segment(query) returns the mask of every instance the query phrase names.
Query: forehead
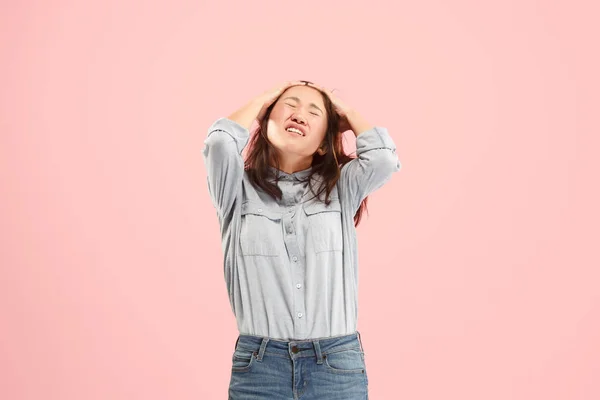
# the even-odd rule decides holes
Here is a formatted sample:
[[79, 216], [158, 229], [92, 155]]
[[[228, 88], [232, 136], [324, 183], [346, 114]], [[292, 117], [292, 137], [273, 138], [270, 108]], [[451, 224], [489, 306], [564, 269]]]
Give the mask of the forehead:
[[321, 94], [317, 89], [306, 86], [301, 85], [297, 86], [293, 86], [289, 88], [285, 91], [281, 97], [281, 99], [291, 96], [298, 97], [302, 103], [314, 103], [323, 109], [324, 105], [323, 98]]

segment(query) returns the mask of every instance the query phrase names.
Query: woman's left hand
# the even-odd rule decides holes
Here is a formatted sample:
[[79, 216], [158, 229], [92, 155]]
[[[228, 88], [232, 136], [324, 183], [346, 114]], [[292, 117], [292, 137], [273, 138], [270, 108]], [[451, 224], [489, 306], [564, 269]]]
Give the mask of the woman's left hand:
[[307, 85], [314, 87], [328, 95], [333, 104], [336, 111], [340, 118], [339, 125], [339, 130], [341, 134], [346, 131], [352, 129], [348, 119], [348, 115], [352, 109], [343, 102], [342, 102], [340, 98], [332, 93], [334, 92], [324, 87], [310, 83]]

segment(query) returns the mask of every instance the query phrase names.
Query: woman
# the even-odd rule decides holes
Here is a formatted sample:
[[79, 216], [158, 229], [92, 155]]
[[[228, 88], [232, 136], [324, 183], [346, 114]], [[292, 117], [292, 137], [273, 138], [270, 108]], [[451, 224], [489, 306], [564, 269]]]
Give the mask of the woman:
[[[231, 305], [239, 332], [233, 355], [229, 393], [229, 400], [302, 399], [352, 400], [368, 398], [368, 382], [360, 333], [356, 330], [358, 310], [358, 264], [356, 230], [368, 195], [386, 183], [401, 166], [395, 151], [395, 145], [385, 128], [372, 126], [328, 90], [307, 81], [291, 81], [265, 92], [226, 118], [219, 118], [210, 126], [203, 151], [210, 195], [219, 219], [224, 257], [224, 273]], [[357, 137], [357, 158], [350, 158], [342, 150], [342, 133], [351, 129]], [[251, 139], [249, 131], [254, 120], [258, 121], [258, 128]], [[240, 155], [250, 140], [247, 160]]]

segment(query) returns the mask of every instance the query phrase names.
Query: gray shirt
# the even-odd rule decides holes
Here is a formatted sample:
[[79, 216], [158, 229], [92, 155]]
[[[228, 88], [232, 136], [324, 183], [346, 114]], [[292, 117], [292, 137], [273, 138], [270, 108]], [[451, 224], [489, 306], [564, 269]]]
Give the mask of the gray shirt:
[[[396, 147], [386, 128], [376, 127], [360, 134], [356, 141], [356, 158], [343, 166], [340, 178], [330, 195], [331, 203], [327, 206], [313, 195], [305, 181], [312, 168], [290, 174], [270, 168], [279, 174], [279, 186], [283, 192], [282, 200], [277, 200], [251, 184], [245, 171], [242, 153], [249, 139], [249, 132], [247, 128], [227, 118], [219, 118], [209, 127], [203, 150], [209, 193], [219, 221], [222, 243], [224, 274], [231, 307], [236, 319], [239, 333], [286, 340], [322, 338], [350, 334], [356, 331], [358, 312], [358, 255], [357, 240], [353, 217], [365, 197], [385, 184], [401, 166], [396, 153]], [[313, 187], [316, 192], [322, 178], [315, 173]]]

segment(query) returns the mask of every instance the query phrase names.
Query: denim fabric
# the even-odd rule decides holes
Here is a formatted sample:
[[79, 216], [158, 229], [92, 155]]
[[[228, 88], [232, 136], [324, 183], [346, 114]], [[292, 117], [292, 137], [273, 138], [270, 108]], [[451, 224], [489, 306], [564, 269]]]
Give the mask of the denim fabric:
[[368, 379], [363, 348], [360, 339], [360, 334], [357, 330], [353, 334], [327, 338], [304, 340], [278, 340], [252, 335], [239, 335], [232, 358], [231, 376], [228, 394], [228, 400], [267, 400], [271, 399], [282, 400], [368, 400]]

